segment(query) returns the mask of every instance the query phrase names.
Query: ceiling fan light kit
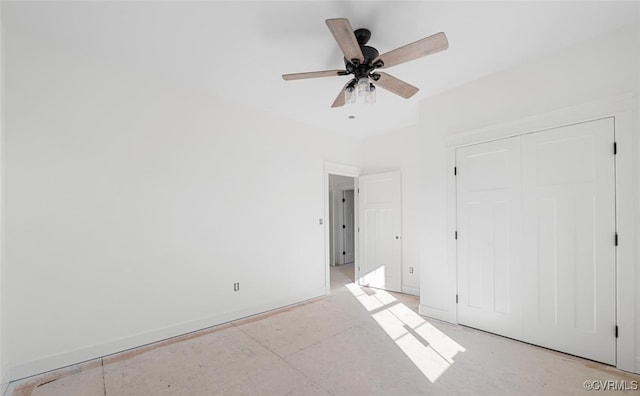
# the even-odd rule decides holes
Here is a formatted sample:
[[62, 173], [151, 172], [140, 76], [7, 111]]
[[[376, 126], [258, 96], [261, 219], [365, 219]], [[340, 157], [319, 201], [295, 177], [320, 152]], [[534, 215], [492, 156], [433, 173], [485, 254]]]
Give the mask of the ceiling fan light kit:
[[369, 91], [366, 93], [365, 98], [365, 104], [372, 104], [376, 102], [376, 90], [375, 85], [371, 84], [369, 84]]
[[448, 49], [448, 41], [445, 34], [441, 32], [395, 49], [381, 55], [375, 48], [367, 45], [372, 33], [367, 29], [358, 29], [354, 31], [348, 19], [344, 18], [326, 19], [327, 25], [344, 55], [345, 70], [331, 70], [281, 75], [284, 80], [293, 80], [324, 77], [353, 75], [352, 79], [346, 83], [331, 107], [337, 107], [356, 103], [357, 96], [363, 97], [365, 103], [370, 104], [376, 102], [376, 85], [404, 98], [411, 98], [419, 89], [384, 72], [377, 72], [376, 69], [383, 69]]

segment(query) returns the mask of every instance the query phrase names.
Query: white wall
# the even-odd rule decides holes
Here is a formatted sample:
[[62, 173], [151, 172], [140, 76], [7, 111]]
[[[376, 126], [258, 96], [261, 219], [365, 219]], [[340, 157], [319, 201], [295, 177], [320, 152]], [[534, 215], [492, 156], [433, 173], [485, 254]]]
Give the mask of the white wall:
[[[5, 279], [3, 274], [4, 270], [4, 234], [3, 230], [4, 226], [4, 201], [3, 197], [4, 187], [4, 147], [3, 143], [4, 137], [4, 109], [2, 105], [4, 99], [3, 95], [4, 77], [4, 65], [0, 61], [0, 395], [3, 395], [7, 387], [9, 379], [7, 352], [6, 327], [7, 322], [5, 318], [6, 313], [4, 293], [5, 293], [4, 280]], [[0, 23], [0, 37], [2, 37], [4, 32], [4, 26]], [[2, 19], [2, 7], [0, 7], [0, 22]]]
[[[3, 395], [8, 385], [10, 379], [9, 372], [9, 363], [7, 351], [7, 324], [6, 315], [7, 311], [5, 294], [6, 292], [4, 270], [5, 270], [4, 247], [4, 156], [4, 143], [3, 145], [4, 134], [0, 132], [0, 395]], [[3, 113], [0, 109], [0, 120], [4, 120]], [[4, 126], [0, 124], [0, 131], [4, 130]]]
[[[203, 92], [186, 91], [153, 77], [128, 71], [115, 60], [93, 58], [62, 48], [54, 48], [5, 31], [3, 53], [5, 80], [4, 93], [5, 229], [8, 329], [11, 376], [15, 379], [325, 294], [324, 230], [317, 220], [324, 216], [324, 161], [359, 165], [360, 143], [227, 103]], [[240, 292], [233, 292], [233, 282], [240, 282]]]
[[[602, 99], [618, 94], [639, 92], [640, 48], [640, 27], [636, 25], [621, 29], [583, 43], [495, 74], [426, 100], [421, 105], [420, 125], [399, 132], [368, 139], [364, 145], [363, 170], [367, 172], [383, 169], [400, 168], [403, 175], [403, 266], [415, 265], [420, 268], [420, 284], [421, 308], [445, 320], [455, 319], [455, 273], [447, 265], [447, 247], [453, 239], [452, 230], [447, 229], [447, 178], [452, 170], [447, 161], [445, 146], [447, 138], [466, 131], [541, 114], [565, 107]], [[635, 181], [636, 223], [636, 246], [640, 246], [640, 176], [636, 175]], [[636, 122], [633, 133], [635, 138], [634, 158], [636, 173], [640, 154], [639, 111], [637, 98], [634, 107]], [[640, 252], [636, 249], [636, 276], [640, 276]], [[636, 325], [636, 339], [640, 341], [640, 325]], [[637, 301], [638, 317], [640, 319], [640, 301]], [[640, 357], [640, 343], [636, 342], [638, 353]], [[639, 359], [636, 368], [640, 369]]]

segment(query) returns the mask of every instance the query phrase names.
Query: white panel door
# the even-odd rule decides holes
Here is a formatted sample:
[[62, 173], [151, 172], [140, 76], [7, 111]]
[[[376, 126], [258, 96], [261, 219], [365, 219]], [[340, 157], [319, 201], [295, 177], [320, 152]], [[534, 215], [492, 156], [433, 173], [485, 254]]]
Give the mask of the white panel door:
[[520, 266], [521, 202], [520, 141], [518, 137], [461, 148], [456, 150], [457, 184], [458, 241], [457, 245], [458, 267], [458, 321], [462, 324], [515, 338], [522, 338], [522, 320], [520, 296]]
[[360, 249], [359, 278], [358, 283], [362, 285], [394, 291], [401, 291], [401, 177], [400, 172], [388, 172], [388, 173], [369, 175], [359, 177], [359, 245]]
[[524, 340], [536, 344], [610, 364], [616, 363], [615, 326], [616, 322], [615, 281], [615, 175], [613, 150], [614, 132], [613, 119], [609, 118], [523, 136], [523, 167], [524, 207], [523, 262], [525, 285], [524, 290]]

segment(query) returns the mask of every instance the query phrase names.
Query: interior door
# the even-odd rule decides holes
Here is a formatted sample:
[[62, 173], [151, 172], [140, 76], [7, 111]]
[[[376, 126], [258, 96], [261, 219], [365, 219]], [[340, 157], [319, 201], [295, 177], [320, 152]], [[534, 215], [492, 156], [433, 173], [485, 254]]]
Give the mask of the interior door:
[[615, 280], [615, 166], [613, 153], [614, 131], [613, 119], [609, 118], [523, 136], [524, 236], [524, 269], [526, 308], [523, 340], [609, 364], [616, 364], [615, 327], [616, 323]]
[[401, 292], [401, 172], [389, 172], [359, 177], [359, 237], [360, 259], [358, 275], [358, 283], [361, 285]]
[[344, 251], [344, 264], [354, 263], [354, 235], [355, 231], [354, 216], [354, 190], [345, 190], [343, 193], [343, 229]]
[[462, 324], [515, 338], [522, 338], [522, 317], [520, 299], [520, 261], [521, 205], [520, 138], [512, 138], [456, 149], [457, 183], [458, 241], [457, 245], [458, 267], [458, 321]]

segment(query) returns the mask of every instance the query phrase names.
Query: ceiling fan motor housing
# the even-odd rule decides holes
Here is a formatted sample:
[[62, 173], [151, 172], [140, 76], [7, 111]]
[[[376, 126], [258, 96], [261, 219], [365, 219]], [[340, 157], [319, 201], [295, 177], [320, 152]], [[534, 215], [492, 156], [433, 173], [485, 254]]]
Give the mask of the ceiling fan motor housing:
[[379, 51], [374, 48], [370, 46], [364, 45], [360, 46], [360, 47], [364, 57], [364, 63], [369, 64], [375, 59], [379, 56]]
[[368, 77], [371, 72], [377, 67], [381, 66], [377, 64], [373, 66], [372, 62], [379, 56], [378, 50], [373, 47], [366, 45], [371, 36], [370, 30], [362, 28], [354, 30], [354, 34], [359, 45], [364, 58], [362, 62], [345, 58], [345, 66], [348, 73], [354, 75], [356, 81], [362, 78]]

